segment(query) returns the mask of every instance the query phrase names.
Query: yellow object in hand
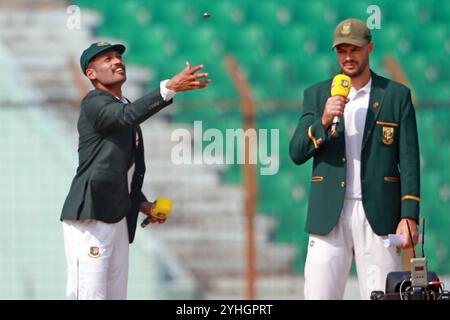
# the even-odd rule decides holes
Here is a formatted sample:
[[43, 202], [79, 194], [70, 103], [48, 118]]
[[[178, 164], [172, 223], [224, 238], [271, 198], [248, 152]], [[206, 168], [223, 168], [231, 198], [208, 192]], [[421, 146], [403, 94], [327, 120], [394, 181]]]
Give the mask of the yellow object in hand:
[[[172, 202], [169, 198], [158, 197], [152, 204], [150, 214], [153, 218], [160, 219], [168, 219], [166, 218], [170, 215], [172, 208]], [[141, 226], [143, 228], [147, 226], [151, 221], [150, 217], [148, 215], [146, 219], [142, 221]]]
[[352, 86], [351, 79], [349, 76], [342, 74], [337, 74], [333, 79], [331, 89], [331, 96], [338, 96], [347, 97], [349, 93], [351, 86]]
[[154, 202], [151, 211], [151, 215], [155, 217], [163, 218], [163, 217], [167, 218], [170, 214], [172, 209], [172, 202], [169, 198], [158, 197]]

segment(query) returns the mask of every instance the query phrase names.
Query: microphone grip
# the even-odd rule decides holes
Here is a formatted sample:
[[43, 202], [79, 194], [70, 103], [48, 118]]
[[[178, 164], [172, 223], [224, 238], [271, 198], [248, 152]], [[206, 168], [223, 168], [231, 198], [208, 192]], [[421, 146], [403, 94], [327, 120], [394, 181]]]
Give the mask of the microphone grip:
[[144, 219], [141, 224], [141, 227], [144, 228], [150, 223], [150, 218], [148, 217]]
[[337, 125], [339, 123], [340, 119], [338, 116], [334, 116], [332, 125], [331, 130], [333, 137], [336, 133]]

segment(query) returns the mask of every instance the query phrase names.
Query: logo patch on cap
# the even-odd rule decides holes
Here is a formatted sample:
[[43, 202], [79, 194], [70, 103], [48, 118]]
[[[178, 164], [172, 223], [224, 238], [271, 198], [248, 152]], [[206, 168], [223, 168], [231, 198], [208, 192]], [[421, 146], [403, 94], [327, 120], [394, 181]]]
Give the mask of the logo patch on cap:
[[348, 22], [344, 23], [341, 30], [341, 34], [344, 35], [349, 35], [351, 32], [351, 22]]
[[90, 248], [90, 253], [89, 251], [88, 256], [92, 257], [93, 258], [98, 258], [100, 256], [100, 252], [99, 247], [93, 246], [91, 247]]
[[96, 44], [97, 46], [101, 46], [112, 45], [108, 42], [105, 42], [104, 41], [100, 42], [97, 42]]

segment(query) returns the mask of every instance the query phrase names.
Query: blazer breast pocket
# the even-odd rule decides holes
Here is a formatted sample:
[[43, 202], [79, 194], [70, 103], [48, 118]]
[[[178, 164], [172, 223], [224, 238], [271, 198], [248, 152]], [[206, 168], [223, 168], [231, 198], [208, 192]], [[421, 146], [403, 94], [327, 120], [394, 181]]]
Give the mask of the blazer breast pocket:
[[399, 124], [395, 122], [394, 122], [377, 121], [376, 123], [378, 127], [377, 129], [378, 129], [380, 136], [381, 143], [386, 146], [390, 146], [395, 145], [398, 143], [398, 136]]

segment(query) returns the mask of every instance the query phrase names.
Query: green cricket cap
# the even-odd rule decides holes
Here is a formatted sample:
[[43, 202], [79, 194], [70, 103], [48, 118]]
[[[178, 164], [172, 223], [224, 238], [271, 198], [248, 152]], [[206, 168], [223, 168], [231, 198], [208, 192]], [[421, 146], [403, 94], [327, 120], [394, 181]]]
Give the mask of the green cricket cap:
[[86, 69], [87, 69], [90, 62], [94, 57], [102, 52], [107, 51], [105, 50], [113, 49], [117, 51], [121, 54], [126, 50], [125, 46], [121, 44], [114, 44], [114, 45], [108, 42], [97, 42], [92, 44], [88, 47], [88, 48], [84, 50], [80, 58], [80, 62], [81, 68], [84, 74], [86, 74]]

